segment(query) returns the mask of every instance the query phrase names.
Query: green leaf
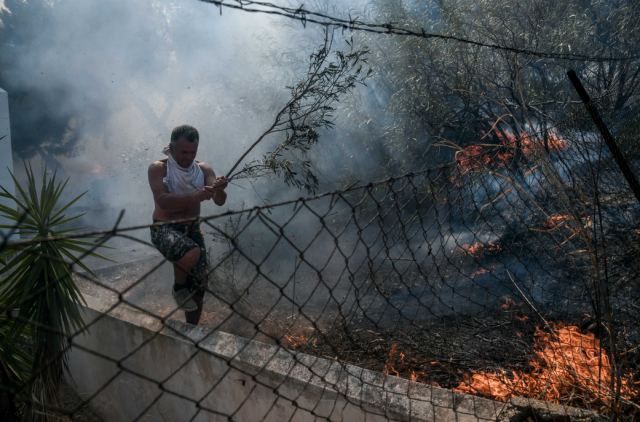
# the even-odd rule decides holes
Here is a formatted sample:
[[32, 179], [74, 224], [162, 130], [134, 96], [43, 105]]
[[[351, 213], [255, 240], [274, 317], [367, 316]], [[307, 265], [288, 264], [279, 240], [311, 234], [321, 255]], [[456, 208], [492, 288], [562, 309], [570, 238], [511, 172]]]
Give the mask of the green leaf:
[[[69, 209], [82, 198], [82, 194], [63, 204], [60, 200], [68, 181], [59, 182], [55, 172], [50, 176], [45, 168], [41, 178], [36, 178], [30, 164], [25, 163], [26, 183], [22, 184], [11, 174], [16, 186], [16, 194], [12, 194], [2, 187], [1, 197], [14, 201], [15, 207], [0, 204], [0, 213], [10, 221], [0, 228], [18, 228], [23, 238], [31, 235], [31, 241], [9, 248], [1, 254], [0, 277], [0, 310], [17, 310], [19, 320], [0, 327], [0, 351], [3, 357], [2, 367], [6, 374], [13, 374], [13, 382], [18, 382], [23, 377], [19, 364], [26, 357], [20, 355], [19, 339], [29, 338], [33, 346], [28, 367], [33, 371], [45, 362], [48, 366], [37, 378], [32, 391], [26, 392], [31, 396], [43, 401], [53, 399], [54, 387], [59, 380], [66, 357], [66, 343], [65, 337], [54, 333], [68, 333], [82, 329], [82, 320], [79, 306], [85, 302], [73, 279], [73, 269], [71, 263], [87, 272], [92, 272], [81, 260], [86, 256], [102, 256], [92, 250], [96, 243], [95, 239], [87, 238], [81, 239], [72, 237], [74, 230], [67, 225], [80, 218], [82, 214], [66, 215]], [[62, 356], [50, 362], [51, 356]]]

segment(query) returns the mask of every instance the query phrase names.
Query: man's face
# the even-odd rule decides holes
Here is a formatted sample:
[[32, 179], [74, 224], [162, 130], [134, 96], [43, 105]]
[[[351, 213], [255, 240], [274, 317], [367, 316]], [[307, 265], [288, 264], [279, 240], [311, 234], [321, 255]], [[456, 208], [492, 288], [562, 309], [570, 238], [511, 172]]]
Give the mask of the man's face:
[[197, 151], [198, 147], [198, 142], [189, 142], [186, 138], [182, 137], [175, 142], [171, 144], [171, 152], [173, 157], [180, 166], [186, 168], [190, 166], [193, 162], [196, 156]]

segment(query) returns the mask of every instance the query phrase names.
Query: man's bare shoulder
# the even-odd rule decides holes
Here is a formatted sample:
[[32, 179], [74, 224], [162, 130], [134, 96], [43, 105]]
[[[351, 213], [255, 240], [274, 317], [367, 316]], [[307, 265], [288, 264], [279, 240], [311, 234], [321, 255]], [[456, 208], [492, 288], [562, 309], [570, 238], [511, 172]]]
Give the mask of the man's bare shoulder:
[[167, 160], [165, 157], [164, 159], [160, 159], [152, 162], [149, 166], [150, 171], [153, 168], [165, 168], [166, 166]]
[[203, 172], [211, 174], [215, 174], [214, 170], [213, 169], [210, 165], [205, 162], [200, 161], [196, 161], [196, 162]]
[[148, 171], [150, 175], [158, 175], [163, 174], [166, 170], [166, 166], [167, 160], [166, 158], [164, 159], [160, 159], [153, 162], [149, 165]]

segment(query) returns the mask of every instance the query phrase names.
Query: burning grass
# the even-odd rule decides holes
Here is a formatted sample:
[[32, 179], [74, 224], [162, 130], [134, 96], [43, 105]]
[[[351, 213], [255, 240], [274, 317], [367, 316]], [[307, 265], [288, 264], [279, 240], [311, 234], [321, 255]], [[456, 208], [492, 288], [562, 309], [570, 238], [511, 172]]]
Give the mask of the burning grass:
[[465, 253], [476, 258], [480, 258], [484, 255], [496, 254], [502, 251], [502, 247], [498, 244], [494, 242], [480, 243], [482, 242], [475, 242], [472, 244], [463, 244], [461, 247]]
[[568, 148], [568, 142], [553, 132], [548, 133], [546, 138], [525, 132], [521, 132], [516, 135], [512, 133], [497, 130], [495, 133], [499, 143], [497, 144], [476, 144], [465, 147], [457, 151], [455, 155], [455, 160], [459, 171], [462, 174], [473, 171], [482, 171], [493, 168], [502, 168], [506, 167], [520, 154], [527, 158], [531, 158], [535, 155], [546, 151], [553, 152], [559, 152]]
[[282, 336], [281, 341], [284, 346], [290, 349], [296, 350], [304, 348], [311, 347], [315, 348], [318, 344], [318, 338], [315, 334], [315, 330], [307, 328], [302, 330], [298, 333], [290, 332], [287, 333]]
[[631, 374], [626, 374], [620, 378], [619, 386], [612, 376], [612, 366], [608, 356], [593, 333], [581, 333], [579, 328], [571, 325], [555, 324], [551, 333], [536, 328], [534, 346], [535, 354], [529, 363], [528, 371], [475, 372], [457, 386], [454, 391], [477, 394], [499, 400], [506, 400], [513, 396], [521, 396], [591, 408], [609, 408], [613, 402], [612, 388], [619, 388], [620, 397], [626, 400], [637, 401], [640, 397], [640, 390], [638, 382], [633, 380]]
[[[400, 323], [396, 329], [381, 330], [366, 319], [352, 321], [314, 330], [299, 328], [282, 336], [281, 341], [285, 346], [298, 351], [350, 363], [387, 374], [446, 388], [452, 388], [460, 384], [471, 368], [480, 369], [494, 366], [498, 364], [511, 369], [524, 369], [531, 358], [531, 339], [535, 328], [529, 318], [515, 318], [523, 315], [521, 304], [515, 304], [507, 310], [497, 310], [492, 317], [482, 320], [474, 318], [461, 318], [453, 317], [427, 323], [423, 326]], [[464, 343], [471, 346], [465, 348]]]
[[[326, 331], [303, 330], [298, 335], [286, 334], [282, 341], [292, 349], [347, 362], [409, 380], [503, 401], [515, 396], [527, 397], [610, 413], [613, 405], [612, 388], [612, 366], [606, 351], [593, 333], [581, 331], [578, 326], [559, 323], [552, 324], [549, 332], [540, 328], [533, 322], [540, 320], [527, 312], [527, 308], [510, 297], [505, 297], [495, 314], [482, 320], [476, 318], [451, 320], [420, 329], [404, 325], [393, 331], [383, 332], [367, 327], [364, 321]], [[627, 372], [620, 380], [621, 413], [630, 411], [629, 403], [638, 403], [640, 396], [640, 382]]]

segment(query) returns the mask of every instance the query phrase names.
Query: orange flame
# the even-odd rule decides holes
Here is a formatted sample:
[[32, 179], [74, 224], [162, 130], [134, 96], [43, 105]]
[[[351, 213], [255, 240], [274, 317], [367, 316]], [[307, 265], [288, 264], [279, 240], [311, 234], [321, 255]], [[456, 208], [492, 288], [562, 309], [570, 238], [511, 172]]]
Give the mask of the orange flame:
[[481, 256], [483, 253], [487, 253], [491, 254], [500, 252], [503, 249], [500, 245], [493, 242], [484, 243], [476, 242], [472, 244], [463, 244], [461, 247], [466, 253], [473, 256], [477, 258]]
[[483, 245], [479, 242], [476, 242], [472, 244], [464, 244], [462, 247], [463, 250], [469, 254], [474, 256], [478, 256], [481, 253]]
[[512, 306], [516, 304], [516, 303], [513, 298], [509, 297], [505, 297], [507, 298], [503, 299], [503, 303], [500, 306], [500, 308], [504, 311], [509, 310]]
[[571, 216], [567, 214], [553, 214], [551, 215], [550, 215], [545, 224], [545, 226], [549, 229], [554, 229], [566, 224], [568, 222], [572, 220]]
[[[437, 382], [430, 380], [426, 371], [415, 370], [415, 362], [407, 361], [407, 355], [405, 352], [399, 351], [396, 343], [392, 343], [389, 350], [387, 359], [384, 365], [383, 374], [406, 378], [413, 382], [425, 383], [436, 386], [440, 386]], [[440, 361], [431, 361], [427, 363], [432, 366], [440, 365]]]
[[490, 270], [484, 267], [480, 267], [480, 268], [476, 270], [472, 273], [470, 275], [471, 278], [476, 278], [489, 272]]
[[456, 152], [454, 158], [460, 170], [464, 172], [475, 170], [485, 167], [491, 163], [492, 159], [488, 152], [487, 147], [479, 145], [470, 145]]
[[542, 137], [536, 134], [531, 134], [523, 131], [516, 135], [510, 132], [496, 131], [496, 136], [501, 143], [497, 145], [469, 145], [456, 152], [455, 157], [455, 161], [461, 173], [465, 173], [471, 171], [478, 171], [486, 168], [490, 166], [499, 167], [506, 167], [514, 157], [514, 153], [519, 144], [521, 152], [524, 156], [528, 157], [547, 148], [549, 152], [557, 152], [568, 148], [568, 143], [557, 134], [553, 132], [548, 133], [546, 140]]
[[[391, 375], [400, 376], [399, 372], [394, 365], [396, 360], [397, 350], [397, 345], [393, 342], [389, 351], [388, 357], [383, 369], [383, 375]], [[401, 356], [403, 359], [403, 354]]]
[[[517, 137], [512, 133], [508, 132], [496, 131], [496, 137], [500, 140], [502, 145], [509, 148], [516, 149], [519, 139], [522, 152], [525, 156], [528, 156], [544, 148], [545, 148], [545, 139], [537, 135], [521, 131]], [[555, 152], [567, 149], [568, 145], [567, 141], [561, 138], [554, 132], [549, 132], [546, 141], [546, 146], [550, 152]]]
[[[610, 388], [612, 384], [610, 359], [601, 348], [599, 340], [592, 334], [582, 334], [577, 326], [555, 325], [553, 334], [537, 329], [535, 335], [535, 355], [529, 363], [531, 370], [526, 372], [513, 371], [509, 374], [502, 370], [496, 373], [484, 372], [473, 373], [468, 380], [462, 382], [453, 390], [465, 393], [479, 394], [501, 400], [506, 400], [513, 396], [527, 396], [549, 401], [557, 401], [579, 397], [586, 398], [590, 401], [600, 401], [607, 404], [611, 401]], [[621, 397], [628, 399], [638, 395], [640, 391], [627, 374], [621, 381], [620, 390]]]
[[289, 348], [296, 350], [310, 343], [313, 347], [317, 346], [317, 337], [311, 338], [311, 333], [301, 333], [299, 334], [285, 334], [282, 338], [284, 345]]

